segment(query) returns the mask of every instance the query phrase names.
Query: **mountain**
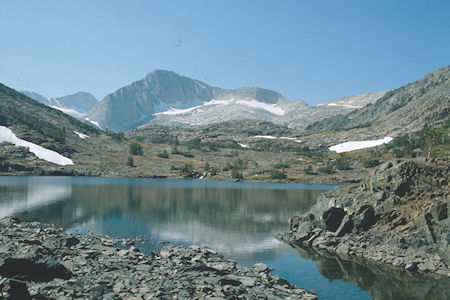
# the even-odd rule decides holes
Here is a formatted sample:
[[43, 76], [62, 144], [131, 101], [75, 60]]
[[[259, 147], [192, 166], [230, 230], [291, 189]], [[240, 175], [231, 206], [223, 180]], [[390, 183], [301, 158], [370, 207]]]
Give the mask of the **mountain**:
[[[292, 128], [303, 128], [311, 123], [333, 115], [350, 112], [355, 108], [351, 106], [328, 105], [312, 107], [301, 100], [290, 101], [286, 99], [278, 92], [255, 87], [244, 87], [236, 89], [224, 89], [210, 86], [203, 82], [179, 75], [171, 71], [155, 70], [144, 78], [120, 89], [109, 95], [94, 107], [86, 119], [104, 129], [108, 128], [117, 131], [129, 130], [144, 125], [157, 125], [191, 127], [208, 125], [214, 123], [248, 119], [266, 121], [286, 125]], [[364, 104], [373, 101], [383, 94], [375, 93], [372, 95], [353, 98]]]
[[[121, 131], [131, 129], [147, 123], [157, 115], [176, 115], [195, 110], [201, 106], [214, 106], [225, 101], [249, 101], [254, 100], [258, 102], [249, 105], [257, 105], [264, 102], [269, 107], [283, 97], [279, 93], [263, 89], [246, 87], [235, 90], [228, 90], [210, 86], [203, 82], [179, 75], [171, 71], [155, 70], [144, 78], [120, 89], [109, 95], [95, 106], [88, 116], [89, 120], [103, 128], [108, 128], [117, 131]], [[187, 120], [183, 124], [189, 124], [194, 122]]]
[[52, 105], [48, 98], [42, 95], [35, 92], [29, 91], [21, 91], [21, 93], [32, 99], [37, 101], [48, 106]]
[[380, 128], [384, 132], [402, 133], [416, 131], [426, 126], [432, 125], [444, 119], [448, 118], [450, 107], [450, 66], [448, 67], [439, 69], [425, 76], [419, 80], [394, 90], [387, 92], [375, 102], [369, 103], [364, 107], [344, 115], [333, 116], [314, 123], [308, 126], [307, 129], [316, 131], [335, 130], [348, 130], [354, 128]]
[[41, 95], [37, 93], [29, 91], [22, 91], [21, 93], [39, 102], [51, 107], [59, 110], [74, 117], [82, 120], [99, 101], [91, 94], [87, 92], [78, 92], [74, 94], [66, 96], [55, 98], [48, 98]]

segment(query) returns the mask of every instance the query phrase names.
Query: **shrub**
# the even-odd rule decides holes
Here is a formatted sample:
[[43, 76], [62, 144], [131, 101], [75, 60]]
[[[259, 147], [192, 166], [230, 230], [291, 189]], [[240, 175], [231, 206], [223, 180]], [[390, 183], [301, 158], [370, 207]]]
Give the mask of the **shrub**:
[[290, 166], [289, 164], [281, 161], [277, 163], [274, 166], [275, 169], [280, 169], [289, 168]]
[[347, 157], [341, 156], [336, 159], [335, 163], [334, 163], [337, 169], [342, 170], [348, 170], [350, 169], [350, 165], [349, 161]]
[[191, 178], [195, 177], [196, 173], [194, 171], [194, 166], [191, 164], [185, 164], [184, 166], [179, 169], [182, 176], [186, 178]]
[[171, 154], [176, 155], [181, 155], [182, 153], [175, 145], [173, 148], [172, 146]]
[[158, 153], [158, 157], [168, 159], [169, 157], [169, 156], [168, 152], [165, 150], [162, 151], [164, 152]]
[[131, 142], [129, 150], [129, 153], [133, 155], [143, 155], [143, 150], [142, 145], [138, 143], [133, 141], [134, 142]]
[[219, 170], [218, 169], [213, 167], [214, 168], [211, 168], [209, 172], [211, 176], [214, 176], [218, 174]]
[[184, 157], [193, 158], [195, 157], [194, 154], [187, 152], [183, 152], [182, 154]]
[[233, 168], [231, 171], [231, 177], [234, 179], [243, 179], [243, 175], [241, 170], [237, 168]]
[[128, 166], [133, 167], [134, 165], [134, 161], [133, 157], [128, 157], [127, 164]]
[[328, 164], [329, 165], [323, 166], [318, 168], [318, 171], [322, 173], [328, 173], [326, 174], [332, 173], [333, 168], [332, 165]]
[[380, 161], [377, 159], [367, 159], [362, 162], [363, 166], [363, 167], [368, 168], [374, 167], [380, 164]]
[[270, 173], [270, 179], [284, 179], [286, 178], [286, 174], [284, 172], [274, 169], [276, 170], [271, 170]]
[[306, 174], [310, 174], [309, 175], [313, 174], [313, 170], [311, 165], [309, 165], [304, 169], [304, 173]]

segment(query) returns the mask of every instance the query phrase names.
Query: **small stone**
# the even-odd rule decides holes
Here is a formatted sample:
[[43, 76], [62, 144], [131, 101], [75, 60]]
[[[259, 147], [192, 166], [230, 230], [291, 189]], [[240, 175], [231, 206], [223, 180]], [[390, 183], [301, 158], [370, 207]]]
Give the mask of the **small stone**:
[[263, 263], [255, 263], [253, 267], [256, 272], [264, 272], [269, 271], [269, 269], [267, 265]]

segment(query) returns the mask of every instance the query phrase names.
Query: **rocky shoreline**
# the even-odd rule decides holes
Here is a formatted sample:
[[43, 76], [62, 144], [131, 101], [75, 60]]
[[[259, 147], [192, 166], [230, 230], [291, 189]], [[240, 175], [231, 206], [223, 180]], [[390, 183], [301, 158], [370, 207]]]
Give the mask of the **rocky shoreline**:
[[214, 299], [318, 299], [314, 293], [297, 287], [285, 280], [269, 273], [270, 269], [265, 264], [259, 263], [251, 267], [239, 265], [233, 261], [225, 259], [214, 251], [196, 246], [184, 247], [166, 246], [158, 253], [152, 252], [149, 256], [142, 253], [132, 245], [140, 240], [125, 240], [97, 235], [76, 235], [68, 234], [61, 228], [36, 222], [25, 223], [15, 218], [0, 219], [1, 244], [0, 249], [0, 299], [70, 299], [74, 298], [95, 299]]
[[336, 254], [347, 259], [358, 257], [390, 265], [415, 273], [426, 274], [439, 277], [450, 277], [450, 239], [448, 209], [450, 199], [449, 166], [448, 158], [426, 162], [420, 162], [416, 160], [387, 162], [377, 168], [361, 184], [343, 185], [332, 191], [322, 194], [309, 212], [301, 216], [293, 217], [290, 221], [290, 231], [280, 235], [279, 238], [295, 246], [307, 247]]

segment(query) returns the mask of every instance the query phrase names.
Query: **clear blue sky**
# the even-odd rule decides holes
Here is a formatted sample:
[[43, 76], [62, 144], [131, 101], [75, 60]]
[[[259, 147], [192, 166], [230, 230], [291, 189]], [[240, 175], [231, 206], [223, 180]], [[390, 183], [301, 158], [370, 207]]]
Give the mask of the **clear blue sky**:
[[276, 90], [289, 99], [304, 99], [311, 105], [335, 98], [359, 93], [396, 88], [413, 81], [436, 69], [450, 65], [450, 0], [438, 0], [342, 0], [338, 1], [302, 0], [265, 1], [261, 0], [196, 0], [160, 1], [138, 0], [127, 1], [57, 0], [0, 0], [0, 82], [19, 90], [31, 90], [49, 97], [61, 96], [83, 90], [90, 92], [100, 99], [116, 89], [140, 79], [155, 69], [166, 69], [224, 88], [237, 88], [243, 86], [256, 86]]

